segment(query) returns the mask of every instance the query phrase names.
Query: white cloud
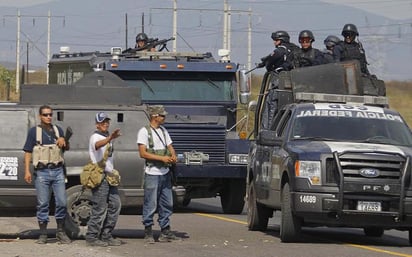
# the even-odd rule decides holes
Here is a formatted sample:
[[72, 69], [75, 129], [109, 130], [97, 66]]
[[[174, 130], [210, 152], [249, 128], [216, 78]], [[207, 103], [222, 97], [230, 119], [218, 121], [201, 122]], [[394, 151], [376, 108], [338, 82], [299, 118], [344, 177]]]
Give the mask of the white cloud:
[[412, 0], [321, 0], [324, 2], [345, 5], [352, 7], [358, 8], [363, 10], [381, 15], [392, 19], [396, 19], [400, 20], [405, 19], [412, 19]]

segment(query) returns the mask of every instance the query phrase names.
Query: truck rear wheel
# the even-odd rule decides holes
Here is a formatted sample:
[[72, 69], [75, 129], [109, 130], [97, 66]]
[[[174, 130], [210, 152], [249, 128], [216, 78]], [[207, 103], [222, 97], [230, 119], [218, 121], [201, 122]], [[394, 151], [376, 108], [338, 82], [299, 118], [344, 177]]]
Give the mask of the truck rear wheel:
[[292, 209], [292, 204], [290, 191], [290, 187], [287, 182], [283, 187], [281, 195], [282, 199], [281, 206], [281, 215], [280, 234], [280, 238], [282, 242], [294, 242], [298, 241], [301, 230], [301, 220], [293, 214]]
[[253, 182], [249, 185], [248, 190], [248, 194], [247, 221], [249, 230], [256, 231], [256, 230], [261, 231], [263, 231], [267, 229], [269, 217], [270, 217], [270, 212], [271, 210], [264, 206], [258, 203], [257, 200], [254, 183]]
[[379, 227], [365, 227], [364, 230], [365, 235], [371, 237], [381, 237], [384, 233], [384, 229]]
[[66, 190], [67, 198], [67, 214], [65, 222], [65, 228], [66, 232], [70, 238], [75, 239], [83, 238], [87, 231], [87, 223], [90, 217], [91, 209], [92, 208], [91, 199], [92, 195], [91, 190], [87, 189], [83, 189], [83, 185], [78, 185], [69, 188]]
[[239, 214], [243, 211], [244, 205], [244, 198], [246, 190], [245, 179], [233, 179], [225, 181], [224, 188], [220, 193], [222, 209], [225, 214]]

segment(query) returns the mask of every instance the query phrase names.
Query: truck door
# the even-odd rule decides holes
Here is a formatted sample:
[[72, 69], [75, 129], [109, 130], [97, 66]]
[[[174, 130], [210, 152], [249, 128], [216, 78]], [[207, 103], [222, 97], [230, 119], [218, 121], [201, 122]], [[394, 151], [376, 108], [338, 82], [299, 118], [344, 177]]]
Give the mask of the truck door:
[[[286, 169], [285, 165], [287, 164], [288, 153], [284, 150], [282, 145], [277, 145], [272, 148], [271, 159], [270, 184], [270, 202], [276, 206], [276, 207], [280, 207], [280, 194], [281, 186], [282, 174]], [[284, 142], [287, 136], [287, 127], [289, 123], [291, 116], [291, 111], [287, 109], [282, 109], [275, 118], [270, 128], [275, 131], [277, 136]]]

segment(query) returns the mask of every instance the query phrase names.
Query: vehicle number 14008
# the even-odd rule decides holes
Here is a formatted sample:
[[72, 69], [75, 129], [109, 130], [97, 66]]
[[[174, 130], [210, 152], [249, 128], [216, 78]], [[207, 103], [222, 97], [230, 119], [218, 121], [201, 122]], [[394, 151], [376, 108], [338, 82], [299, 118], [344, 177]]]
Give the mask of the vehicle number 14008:
[[317, 199], [316, 200], [316, 196], [312, 195], [300, 195], [299, 198], [300, 198], [300, 202], [305, 203], [316, 203]]

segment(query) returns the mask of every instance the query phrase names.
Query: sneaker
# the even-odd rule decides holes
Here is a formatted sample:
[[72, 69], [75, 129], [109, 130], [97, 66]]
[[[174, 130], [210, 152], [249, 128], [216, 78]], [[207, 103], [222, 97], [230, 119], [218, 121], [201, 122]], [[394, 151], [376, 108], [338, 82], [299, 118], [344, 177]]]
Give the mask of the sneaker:
[[109, 247], [110, 246], [118, 246], [122, 245], [122, 241], [118, 239], [112, 237], [108, 239], [102, 239], [102, 241], [107, 243]]
[[47, 242], [47, 234], [41, 234], [36, 242], [38, 244], [46, 244]]
[[182, 239], [178, 237], [170, 230], [170, 227], [168, 227], [166, 228], [161, 230], [161, 233], [158, 239], [160, 243], [161, 242], [168, 242], [180, 240]]
[[100, 240], [98, 239], [94, 239], [96, 240], [86, 240], [86, 242], [88, 246], [92, 246], [107, 247], [108, 245], [108, 243]]

